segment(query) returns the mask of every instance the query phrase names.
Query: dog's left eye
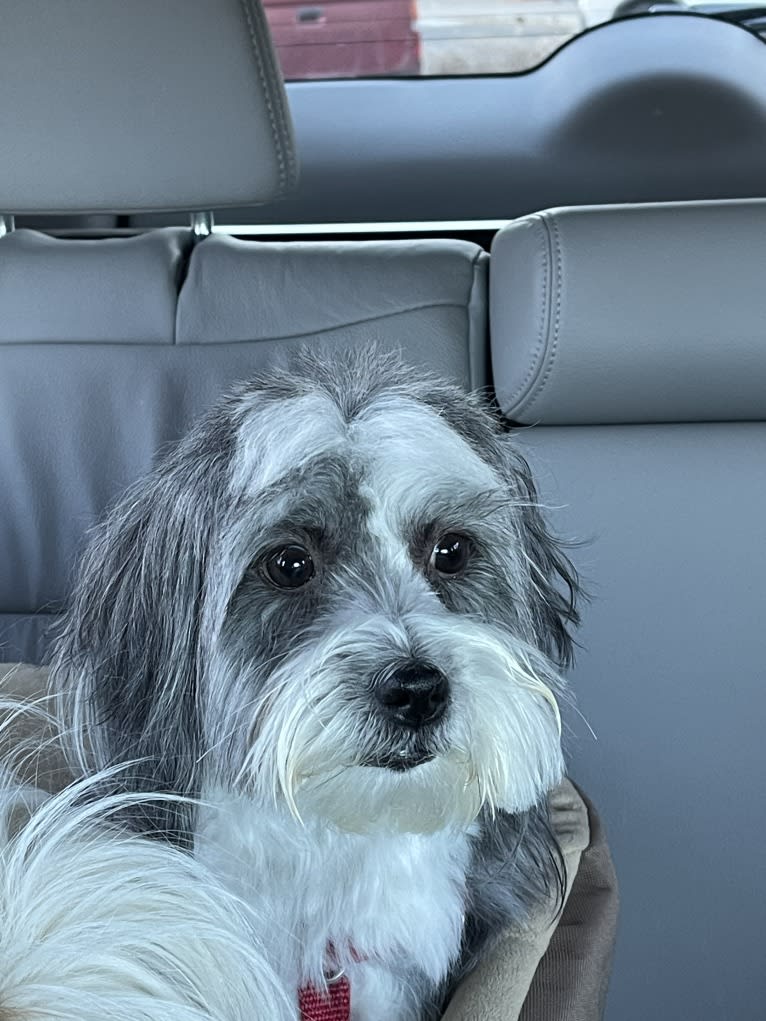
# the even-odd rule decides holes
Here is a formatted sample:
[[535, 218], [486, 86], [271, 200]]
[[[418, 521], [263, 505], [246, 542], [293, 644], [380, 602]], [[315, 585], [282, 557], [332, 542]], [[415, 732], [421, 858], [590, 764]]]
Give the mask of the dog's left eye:
[[455, 533], [447, 533], [438, 540], [432, 551], [429, 566], [440, 575], [456, 575], [462, 572], [466, 567], [470, 552], [470, 542], [465, 536]]
[[291, 589], [299, 588], [305, 585], [314, 577], [315, 571], [314, 562], [310, 553], [306, 548], [295, 544], [291, 544], [274, 551], [265, 558], [264, 565], [266, 574], [273, 584], [280, 588]]

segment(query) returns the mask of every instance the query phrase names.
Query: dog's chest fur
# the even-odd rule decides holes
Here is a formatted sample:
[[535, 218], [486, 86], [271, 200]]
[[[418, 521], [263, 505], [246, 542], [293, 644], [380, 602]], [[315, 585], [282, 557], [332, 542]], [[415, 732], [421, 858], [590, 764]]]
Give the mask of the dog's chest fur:
[[[206, 792], [198, 823], [196, 841], [197, 855], [258, 911], [262, 922], [262, 936], [266, 952], [288, 988], [321, 981], [323, 971], [344, 968], [351, 978], [353, 998], [355, 975], [360, 987], [370, 980], [378, 987], [381, 981], [364, 972], [397, 973], [410, 984], [429, 986], [443, 979], [459, 951], [464, 919], [466, 874], [470, 856], [470, 831], [444, 831], [431, 835], [393, 834], [357, 835], [341, 833], [310, 819], [301, 824], [280, 808], [262, 809], [246, 798], [217, 790]], [[327, 961], [328, 946], [334, 948], [335, 962]]]

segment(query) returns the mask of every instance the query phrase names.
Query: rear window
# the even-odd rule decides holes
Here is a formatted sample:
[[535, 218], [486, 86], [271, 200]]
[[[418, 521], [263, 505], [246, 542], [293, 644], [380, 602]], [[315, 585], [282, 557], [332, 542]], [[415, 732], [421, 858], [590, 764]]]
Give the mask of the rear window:
[[334, 78], [473, 75], [521, 72], [536, 67], [567, 41], [585, 29], [614, 18], [640, 13], [694, 12], [728, 16], [742, 9], [762, 7], [764, 0], [734, 0], [715, 4], [688, 0], [321, 0], [314, 2], [287, 0], [265, 0], [266, 11], [286, 80]]

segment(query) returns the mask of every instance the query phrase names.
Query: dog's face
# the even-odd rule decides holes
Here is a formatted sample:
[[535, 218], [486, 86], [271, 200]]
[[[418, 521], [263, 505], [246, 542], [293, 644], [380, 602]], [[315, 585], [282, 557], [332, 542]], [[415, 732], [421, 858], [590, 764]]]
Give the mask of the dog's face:
[[[405, 371], [386, 362], [356, 363], [334, 373], [320, 367], [247, 386], [210, 418], [114, 513], [94, 545], [58, 660], [73, 665], [78, 683], [74, 706], [102, 757], [141, 755], [176, 763], [167, 781], [182, 790], [206, 781], [247, 789], [256, 800], [285, 802], [294, 814], [317, 814], [343, 828], [427, 831], [473, 819], [484, 805], [517, 813], [534, 805], [562, 774], [556, 671], [547, 653], [568, 654], [567, 624], [575, 614], [556, 586], [562, 579], [572, 587], [567, 564], [542, 526], [529, 473], [488, 411], [453, 388], [428, 381], [412, 386]], [[117, 560], [123, 567], [119, 580], [109, 574]]]

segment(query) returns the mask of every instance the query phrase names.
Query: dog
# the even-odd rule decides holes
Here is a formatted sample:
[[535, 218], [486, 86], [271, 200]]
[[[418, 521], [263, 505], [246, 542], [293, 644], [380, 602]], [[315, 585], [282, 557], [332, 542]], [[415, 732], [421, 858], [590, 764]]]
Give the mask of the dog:
[[564, 776], [559, 702], [565, 690], [560, 673], [572, 656], [578, 582], [573, 566], [543, 519], [530, 469], [490, 404], [393, 357], [368, 352], [342, 358], [303, 356], [237, 387], [119, 502], [92, 537], [56, 647], [52, 676], [63, 699], [74, 761], [85, 775], [131, 761], [129, 794], [171, 793], [176, 799], [138, 797], [130, 824], [186, 849], [235, 896], [258, 910], [263, 948], [298, 1018], [349, 1016], [355, 1021], [419, 1021], [439, 1017], [449, 992], [505, 929], [542, 901], [559, 906], [565, 886], [563, 859], [547, 824], [545, 793]]

